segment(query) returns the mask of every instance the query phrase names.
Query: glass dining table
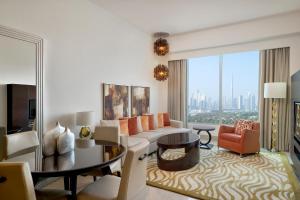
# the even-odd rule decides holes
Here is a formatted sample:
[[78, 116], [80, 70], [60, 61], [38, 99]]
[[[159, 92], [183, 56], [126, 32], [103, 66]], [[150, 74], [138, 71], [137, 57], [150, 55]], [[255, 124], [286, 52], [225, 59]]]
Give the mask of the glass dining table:
[[70, 199], [76, 199], [77, 177], [79, 175], [85, 174], [95, 169], [102, 170], [103, 173], [110, 173], [109, 165], [113, 163], [122, 158], [125, 154], [125, 149], [122, 145], [105, 141], [95, 140], [86, 141], [78, 139], [75, 143], [75, 149], [67, 153], [60, 155], [56, 154], [52, 156], [43, 157], [39, 158], [39, 162], [36, 162], [35, 154], [29, 154], [26, 156], [21, 156], [13, 158], [6, 160], [8, 162], [21, 161], [28, 162], [30, 167], [33, 180], [35, 185], [40, 181], [46, 178], [53, 177], [64, 177], [64, 189], [71, 192]]

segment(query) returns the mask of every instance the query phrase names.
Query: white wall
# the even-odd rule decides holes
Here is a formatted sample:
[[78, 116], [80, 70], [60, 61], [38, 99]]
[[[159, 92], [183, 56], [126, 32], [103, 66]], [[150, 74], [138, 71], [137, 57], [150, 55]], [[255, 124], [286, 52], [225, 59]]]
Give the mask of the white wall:
[[0, 35], [0, 84], [22, 84], [35, 85], [36, 82], [35, 77], [36, 72], [35, 71], [36, 60], [35, 45], [31, 43]]
[[45, 39], [45, 88], [44, 92], [45, 128], [48, 129], [54, 126], [54, 122], [58, 120], [74, 129], [74, 113], [78, 111], [93, 110], [96, 112], [96, 121], [102, 118], [102, 89], [101, 85], [103, 82], [131, 85], [151, 86], [151, 91], [150, 110], [155, 113], [163, 109], [161, 101], [163, 95], [160, 89], [161, 83], [153, 79], [153, 68], [156, 63], [152, 50], [152, 40], [151, 36], [139, 30], [133, 26], [106, 11], [99, 7], [91, 1], [83, 0], [53, 0], [49, 1], [33, 0], [0, 0], [0, 24], [18, 29], [38, 35]]
[[31, 43], [0, 35], [0, 127], [7, 127], [7, 93], [6, 84], [18, 84], [35, 85], [36, 80], [35, 79], [35, 74], [36, 76], [35, 70], [36, 60], [35, 45]]
[[253, 50], [257, 50], [290, 46], [291, 47], [290, 58], [290, 71], [291, 75], [300, 69], [300, 11], [266, 18], [235, 24], [188, 33], [171, 36], [169, 39], [171, 49], [171, 53], [169, 57], [170, 60], [180, 59], [225, 53]]

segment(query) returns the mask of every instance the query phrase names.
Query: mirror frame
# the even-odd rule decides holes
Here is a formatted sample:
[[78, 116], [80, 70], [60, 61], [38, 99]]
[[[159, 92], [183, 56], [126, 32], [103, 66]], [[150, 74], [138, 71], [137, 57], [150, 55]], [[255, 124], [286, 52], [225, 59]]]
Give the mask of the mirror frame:
[[35, 154], [36, 158], [36, 165], [39, 166], [39, 163], [38, 163], [40, 159], [37, 159], [38, 158], [42, 156], [42, 151], [43, 129], [43, 85], [44, 87], [43, 78], [43, 39], [40, 37], [33, 34], [28, 33], [11, 28], [4, 26], [0, 25], [0, 35], [27, 42], [28, 42], [35, 45], [36, 53], [36, 87], [37, 101], [36, 110], [37, 108], [36, 117], [36, 127], [40, 145], [37, 149]]

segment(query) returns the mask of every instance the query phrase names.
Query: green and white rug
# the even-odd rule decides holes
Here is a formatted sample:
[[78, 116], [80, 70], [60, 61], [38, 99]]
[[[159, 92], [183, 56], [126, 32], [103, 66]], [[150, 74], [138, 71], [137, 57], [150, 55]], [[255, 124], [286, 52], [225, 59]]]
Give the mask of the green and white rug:
[[[259, 199], [296, 199], [295, 195], [295, 191], [299, 191], [299, 184], [284, 153], [275, 153], [263, 152], [259, 154], [251, 155], [242, 158], [238, 155], [227, 151], [218, 151], [215, 147], [211, 150], [200, 150], [200, 161], [198, 165], [188, 170], [172, 172], [161, 170], [157, 167], [156, 155], [149, 157], [147, 172], [147, 184], [156, 187], [168, 190], [199, 199], [217, 199], [223, 200], [232, 199], [236, 200]], [[176, 150], [168, 150], [162, 155], [167, 159], [172, 159], [180, 157], [185, 153], [182, 149]]]

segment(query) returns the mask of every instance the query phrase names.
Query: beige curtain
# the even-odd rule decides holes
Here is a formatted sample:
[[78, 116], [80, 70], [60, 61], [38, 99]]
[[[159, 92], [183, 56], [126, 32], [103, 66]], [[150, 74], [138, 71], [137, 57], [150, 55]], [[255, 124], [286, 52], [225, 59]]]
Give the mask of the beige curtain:
[[169, 71], [168, 86], [168, 110], [171, 119], [183, 121], [185, 128], [187, 124], [187, 85], [188, 61], [186, 60], [175, 60], [173, 61], [169, 61], [168, 64]]
[[261, 135], [261, 146], [265, 148], [270, 150], [272, 141], [271, 135], [272, 119], [272, 99], [264, 99], [264, 83], [269, 82], [286, 82], [288, 86], [287, 89], [287, 99], [275, 99], [278, 103], [278, 120], [277, 124], [278, 130], [275, 149], [281, 151], [289, 151], [290, 137], [290, 89], [291, 81], [290, 83], [289, 64], [289, 55], [290, 51], [289, 46], [285, 48], [281, 48], [275, 49], [264, 50], [260, 52], [260, 109]]

